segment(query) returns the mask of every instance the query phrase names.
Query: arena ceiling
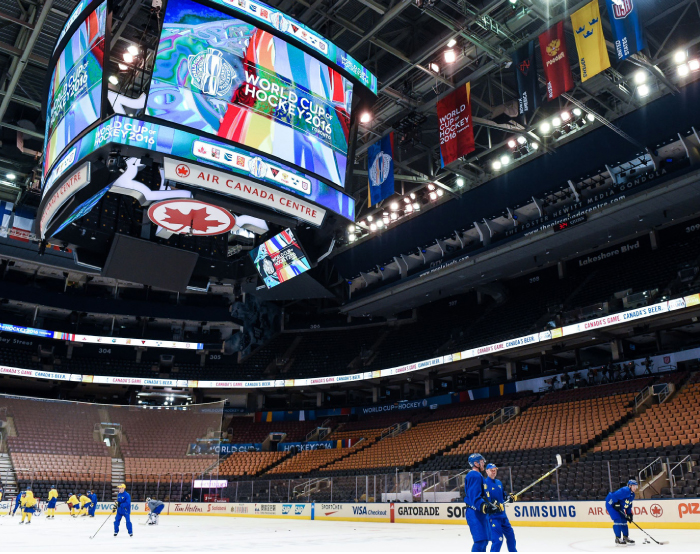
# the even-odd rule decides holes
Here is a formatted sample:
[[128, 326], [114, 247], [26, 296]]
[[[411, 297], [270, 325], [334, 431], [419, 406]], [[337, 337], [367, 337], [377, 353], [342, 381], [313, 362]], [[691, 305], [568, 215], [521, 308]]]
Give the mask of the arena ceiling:
[[[660, 96], [675, 92], [695, 75], [678, 76], [673, 54], [680, 49], [692, 53], [700, 40], [700, 6], [697, 0], [635, 0], [641, 7], [648, 49], [618, 64], [613, 61], [614, 66], [581, 85], [569, 15], [590, 1], [532, 0], [497, 0], [468, 2], [460, 0], [268, 0], [270, 4], [290, 14], [334, 41], [378, 76], [379, 93], [370, 122], [360, 125], [356, 154], [355, 177], [349, 186], [358, 203], [356, 242], [373, 237], [365, 218], [377, 210], [385, 211], [390, 200], [374, 208], [367, 208], [366, 149], [380, 137], [394, 130], [398, 147], [395, 159], [398, 188], [403, 195], [426, 193], [426, 186], [437, 186], [442, 194], [421, 208], [422, 212], [491, 180], [496, 174], [491, 165], [515, 135], [537, 138], [539, 124], [564, 109], [579, 106], [596, 116], [595, 126], [605, 125], [619, 133], [620, 141], [636, 141], [615, 127], [615, 119]], [[44, 115], [41, 108], [46, 92], [46, 69], [58, 35], [75, 3], [70, 0], [0, 0], [0, 195], [7, 198], [18, 197], [24, 187], [37, 183], [33, 174], [43, 150]], [[511, 62], [512, 52], [558, 21], [564, 21], [575, 84], [574, 90], [553, 102], [546, 102], [530, 116], [512, 118], [506, 114], [518, 94]], [[436, 101], [467, 81], [471, 83], [476, 151], [446, 168], [440, 169], [438, 125], [435, 111]], [[154, 58], [159, 18], [152, 11], [152, 0], [124, 0], [117, 5], [113, 22], [111, 71], [118, 73], [118, 53], [134, 43], [146, 51], [146, 70]], [[512, 161], [510, 169], [539, 156], [554, 154], [559, 145], [576, 139], [573, 135], [547, 141], [544, 148]], [[641, 68], [648, 72], [650, 91], [646, 98], [640, 95], [633, 75]], [[455, 62], [447, 64], [443, 56], [449, 42], [454, 40]], [[390, 225], [400, 225], [410, 215], [400, 211]], [[611, 36], [603, 2], [601, 8], [607, 37]], [[134, 78], [131, 93], [136, 94], [143, 83]]]

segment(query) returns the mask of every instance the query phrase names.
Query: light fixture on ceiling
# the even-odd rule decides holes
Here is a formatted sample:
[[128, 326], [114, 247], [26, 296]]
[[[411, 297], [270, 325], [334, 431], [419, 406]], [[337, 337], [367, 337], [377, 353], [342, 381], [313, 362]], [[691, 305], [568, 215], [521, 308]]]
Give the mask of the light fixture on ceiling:
[[430, 200], [435, 201], [437, 198], [437, 194], [435, 191], [431, 191], [429, 194], [429, 196]]
[[533, 142], [530, 144], [530, 148], [535, 151], [537, 151], [539, 148], [539, 144], [537, 142]]
[[500, 158], [500, 162], [503, 167], [508, 166], [511, 160], [510, 156], [506, 155], [502, 155]]
[[450, 64], [455, 62], [456, 60], [456, 54], [454, 50], [453, 49], [449, 49], [444, 52], [444, 59], [446, 63]]
[[434, 62], [429, 64], [429, 69], [435, 73], [439, 73], [440, 72], [440, 68], [439, 65]]
[[349, 234], [348, 239], [350, 242], [354, 242], [356, 239], [356, 235], [354, 233], [350, 233], [352, 234]]
[[688, 65], [684, 63], [685, 64], [678, 65], [677, 70], [678, 75], [682, 77], [684, 77], [688, 75], [690, 70], [689, 69]]
[[636, 85], [640, 85], [646, 82], [648, 75], [649, 74], [645, 71], [640, 69], [641, 70], [636, 71], [634, 75], [634, 82]]
[[563, 111], [560, 115], [562, 121], [564, 122], [568, 122], [571, 118], [571, 113], [567, 111]]
[[522, 146], [526, 144], [527, 140], [523, 135], [517, 137], [517, 143]]
[[650, 87], [646, 84], [642, 84], [637, 87], [637, 92], [639, 96], [643, 98], [644, 97], [648, 96], [650, 92]]
[[465, 182], [463, 178], [462, 177], [458, 177], [456, 180], [456, 186], [460, 188], [464, 186]]
[[540, 124], [539, 129], [542, 134], [545, 135], [549, 134], [551, 130], [551, 125], [549, 122], [545, 121]]
[[394, 211], [398, 210], [399, 206], [397, 202], [396, 203], [395, 201], [390, 204], [390, 209]]
[[696, 59], [693, 59], [688, 62], [689, 69], [692, 71], [696, 71], [700, 69], [700, 60]]
[[588, 113], [586, 116], [586, 117], [589, 122], [593, 122], [595, 121], [595, 117], [592, 113]]
[[118, 64], [119, 70], [124, 71], [128, 70], [128, 66], [126, 64], [120, 63]]
[[127, 47], [127, 51], [133, 56], [137, 56], [139, 53], [139, 49], [138, 47], [134, 45], [131, 45]]
[[516, 147], [516, 143], [517, 144], [515, 139], [509, 139], [507, 143], [509, 148], [513, 149]]
[[444, 195], [444, 191], [441, 189], [437, 189], [437, 191], [436, 192], [438, 197], [442, 197]]
[[500, 170], [502, 166], [501, 162], [497, 160], [492, 162], [492, 169], [496, 171]]
[[134, 59], [134, 57], [131, 53], [127, 52], [126, 51], [123, 55], [123, 59], [126, 63], [130, 64], [133, 63]]
[[687, 58], [687, 52], [683, 50], [679, 50], [674, 53], [674, 61], [676, 64], [680, 64], [684, 63]]
[[370, 112], [366, 111], [361, 114], [360, 118], [360, 122], [365, 124], [371, 122], [372, 120], [372, 116]]
[[555, 127], [560, 127], [562, 123], [562, 121], [560, 117], [554, 117], [552, 120], [552, 125]]
[[574, 115], [574, 116], [578, 117], [582, 115], [582, 110], [579, 108], [574, 108], [572, 111], [572, 112]]
[[109, 82], [114, 85], [118, 85], [119, 83], [119, 81], [117, 77], [113, 75], [111, 75], [108, 79]]

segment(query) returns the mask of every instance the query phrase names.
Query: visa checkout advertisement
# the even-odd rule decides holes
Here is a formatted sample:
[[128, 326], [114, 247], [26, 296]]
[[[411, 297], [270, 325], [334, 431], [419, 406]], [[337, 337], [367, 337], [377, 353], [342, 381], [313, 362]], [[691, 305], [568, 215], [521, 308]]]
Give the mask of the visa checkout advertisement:
[[103, 2], [93, 11], [86, 18], [72, 35], [57, 60], [51, 79], [47, 104], [45, 139], [44, 177], [57, 157], [64, 151], [66, 146], [88, 127], [100, 119], [102, 106], [102, 81], [104, 62], [107, 3]]
[[292, 164], [344, 188], [347, 164], [353, 84], [337, 71], [284, 40], [233, 16], [189, 0], [168, 0], [146, 108], [147, 115], [232, 141]]

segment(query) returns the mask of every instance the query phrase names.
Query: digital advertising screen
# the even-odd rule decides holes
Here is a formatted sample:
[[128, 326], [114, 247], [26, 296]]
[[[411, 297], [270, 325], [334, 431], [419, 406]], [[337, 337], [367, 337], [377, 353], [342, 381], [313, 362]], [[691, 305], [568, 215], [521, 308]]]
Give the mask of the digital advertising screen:
[[83, 11], [88, 5], [90, 0], [80, 0], [76, 6], [70, 14], [56, 42], [53, 53], [55, 53], [61, 41], [71, 26], [78, 18]]
[[189, 0], [170, 0], [167, 6], [145, 114], [226, 139], [297, 166], [343, 188], [346, 176], [353, 84], [337, 71], [288, 42], [235, 17]]
[[272, 288], [310, 269], [309, 261], [291, 230], [287, 229], [249, 252], [257, 270], [268, 289]]
[[58, 58], [53, 72], [49, 90], [46, 119], [44, 169], [44, 177], [51, 166], [68, 144], [90, 125], [96, 122], [101, 117], [102, 93], [102, 76], [104, 64], [105, 31], [107, 10], [107, 3], [103, 2], [87, 17], [71, 37]]

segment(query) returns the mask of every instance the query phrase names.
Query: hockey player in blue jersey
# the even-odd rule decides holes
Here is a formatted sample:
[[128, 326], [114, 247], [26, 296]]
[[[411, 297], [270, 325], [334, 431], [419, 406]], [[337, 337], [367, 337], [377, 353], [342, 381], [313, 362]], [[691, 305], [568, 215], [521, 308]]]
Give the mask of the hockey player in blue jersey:
[[122, 483], [118, 487], [118, 496], [113, 508], [113, 513], [116, 512], [116, 517], [114, 523], [114, 536], [116, 537], [119, 531], [121, 519], [124, 518], [126, 521], [126, 527], [130, 536], [133, 536], [133, 531], [132, 524], [130, 520], [131, 498], [129, 494], [125, 491], [126, 485]]
[[489, 520], [489, 516], [504, 511], [502, 504], [492, 502], [489, 498], [484, 479], [481, 473], [484, 469], [485, 459], [479, 453], [474, 453], [467, 458], [471, 469], [465, 476], [465, 490], [466, 518], [474, 542], [472, 548], [472, 552], [485, 552], [488, 543], [491, 539]]
[[[15, 499], [15, 504], [14, 508], [12, 512], [12, 516], [14, 516], [17, 511], [20, 507], [23, 495], [24, 497], [25, 495], [25, 491], [23, 491], [17, 495]], [[22, 513], [21, 510], [20, 513]]]
[[[489, 516], [491, 536], [491, 552], [500, 552], [505, 537], [509, 552], [517, 552], [515, 535], [505, 511], [503, 511]], [[485, 481], [488, 498], [500, 505], [504, 504], [505, 500], [502, 482], [496, 478], [498, 467], [491, 463], [486, 466], [487, 477]], [[507, 495], [512, 503], [516, 498], [511, 494]]]
[[88, 513], [89, 517], [90, 517], [94, 518], [98, 500], [97, 495], [93, 492], [91, 491], [87, 491], [87, 495], [91, 502], [91, 506], [89, 508]]
[[633, 513], [632, 506], [638, 486], [637, 480], [631, 479], [626, 486], [608, 494], [605, 499], [607, 512], [613, 521], [613, 527], [616, 539], [615, 540], [616, 544], [621, 545], [634, 545], [636, 542], [629, 538], [629, 532], [628, 523], [633, 521]]

